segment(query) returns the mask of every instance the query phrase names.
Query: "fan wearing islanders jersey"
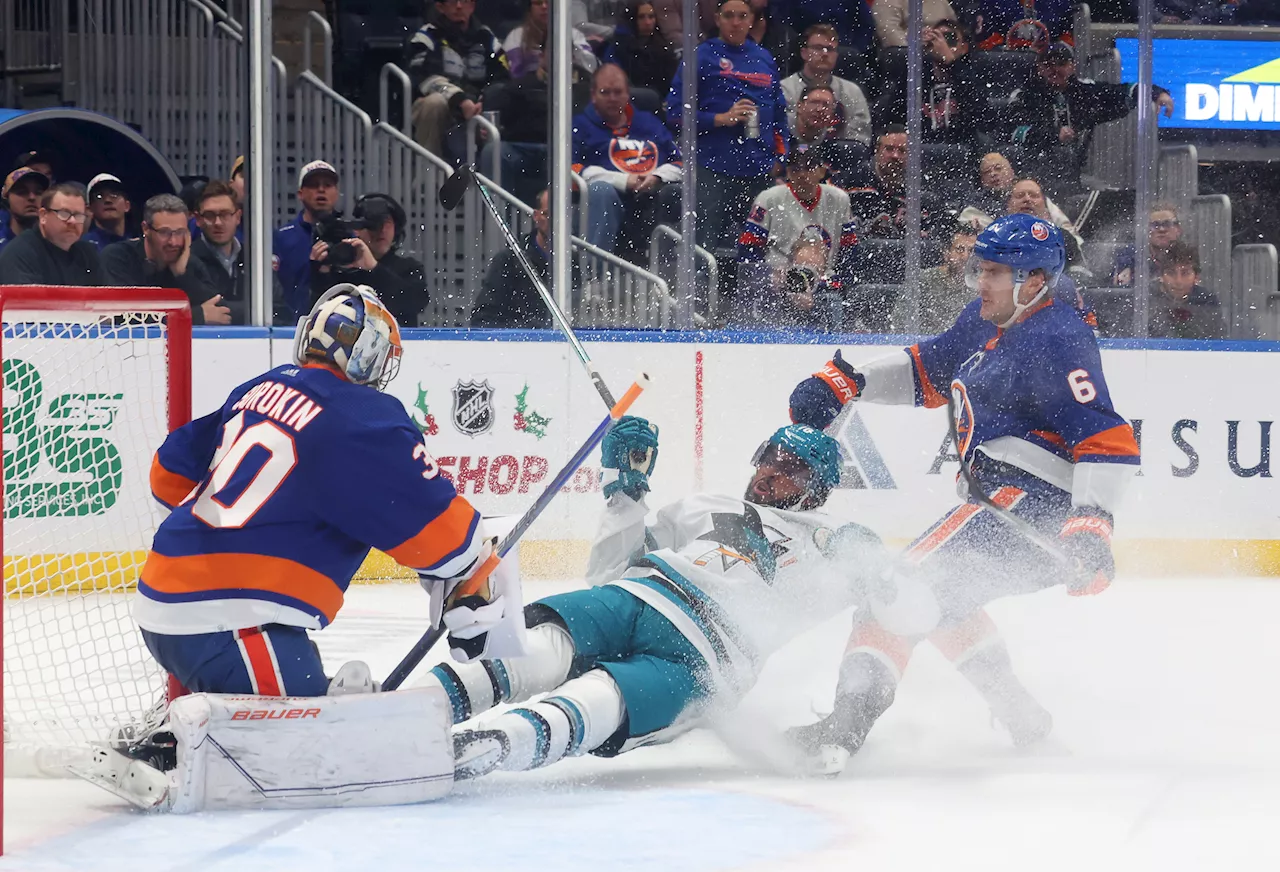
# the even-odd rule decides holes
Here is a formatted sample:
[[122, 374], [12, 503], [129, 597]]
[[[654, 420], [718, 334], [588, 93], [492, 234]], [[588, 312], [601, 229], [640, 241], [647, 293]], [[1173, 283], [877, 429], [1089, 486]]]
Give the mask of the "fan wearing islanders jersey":
[[[219, 410], [173, 431], [156, 453], [150, 479], [155, 498], [173, 510], [160, 526], [138, 584], [132, 612], [150, 652], [165, 669], [191, 691], [276, 696], [321, 696], [331, 688], [308, 630], [322, 630], [336, 617], [353, 576], [373, 546], [417, 572], [432, 601], [433, 624], [442, 618], [458, 637], [474, 636], [520, 608], [496, 596], [491, 604], [469, 597], [450, 603], [450, 592], [491, 556], [481, 517], [441, 473], [400, 401], [382, 391], [398, 371], [401, 347], [397, 323], [370, 288], [341, 283], [325, 293], [298, 326], [293, 363], [276, 368], [235, 388]], [[373, 684], [363, 663], [351, 663], [338, 671], [344, 682]]]
[[792, 418], [815, 427], [826, 427], [846, 401], [947, 406], [946, 391], [955, 399], [960, 456], [994, 503], [1058, 539], [1075, 570], [1066, 572], [1042, 550], [961, 489], [964, 502], [946, 514], [909, 547], [904, 558], [931, 584], [937, 607], [911, 627], [885, 627], [872, 610], [859, 614], [843, 662], [834, 713], [819, 723], [796, 729], [794, 739], [810, 752], [837, 746], [854, 753], [876, 720], [893, 701], [896, 686], [917, 642], [928, 637], [984, 694], [996, 718], [1023, 744], [1048, 733], [1052, 720], [1017, 681], [1006, 648], [983, 606], [993, 599], [1065, 583], [1071, 595], [1095, 594], [1108, 586], [1115, 572], [1111, 549], [1112, 517], [1139, 462], [1139, 449], [1130, 425], [1113, 407], [1092, 327], [1052, 292], [1066, 262], [1060, 233], [1053, 225], [1029, 215], [1014, 214], [998, 219], [979, 235], [967, 269], [967, 282], [979, 294], [978, 315], [994, 327], [994, 335], [977, 349], [973, 344], [975, 329], [962, 315], [954, 327], [934, 338], [856, 368], [839, 355], [791, 393]]
[[610, 252], [614, 251], [620, 232], [626, 227], [630, 241], [646, 243], [656, 221], [677, 221], [682, 167], [672, 134], [655, 114], [637, 110], [631, 103], [628, 76], [617, 64], [603, 64], [592, 76], [592, 103], [573, 119], [573, 169], [588, 182], [589, 242]]

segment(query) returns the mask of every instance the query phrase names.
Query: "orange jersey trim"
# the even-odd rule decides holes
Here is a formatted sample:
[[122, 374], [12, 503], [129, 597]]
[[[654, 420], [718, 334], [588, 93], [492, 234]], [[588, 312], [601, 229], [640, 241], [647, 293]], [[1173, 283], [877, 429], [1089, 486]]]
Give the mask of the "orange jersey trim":
[[1031, 431], [1030, 435], [1037, 436], [1057, 446], [1065, 447], [1065, 441], [1062, 436], [1052, 431], [1040, 430]]
[[195, 594], [220, 591], [258, 591], [278, 597], [287, 597], [314, 607], [331, 623], [343, 604], [344, 593], [334, 581], [321, 573], [288, 559], [265, 555], [230, 553], [169, 557], [151, 550], [142, 573], [142, 580], [156, 592], [171, 595]]
[[445, 511], [426, 524], [420, 532], [405, 542], [386, 552], [398, 563], [409, 568], [428, 568], [438, 564], [452, 553], [465, 548], [477, 512], [464, 497], [455, 496]]
[[1073, 458], [1078, 462], [1083, 455], [1098, 455], [1120, 457], [1140, 457], [1140, 450], [1134, 437], [1132, 427], [1128, 424], [1123, 424], [1098, 433], [1078, 443], [1073, 450]]
[[896, 668], [900, 678], [909, 663], [913, 649], [912, 643], [902, 637], [888, 631], [873, 619], [856, 624], [846, 645], [846, 655], [859, 650], [879, 653], [890, 660]]
[[[905, 558], [909, 564], [918, 564], [957, 534], [969, 521], [983, 510], [983, 506], [975, 502], [968, 502], [958, 507], [935, 528], [905, 553]], [[990, 499], [998, 506], [1007, 509], [1018, 503], [1025, 494], [1021, 489], [1006, 486], [997, 490]]]
[[923, 405], [927, 408], [934, 408], [947, 405], [947, 400], [936, 389], [931, 382], [921, 359], [918, 345], [913, 345], [907, 349], [912, 358], [920, 386], [923, 399]]
[[158, 453], [154, 456], [150, 472], [150, 485], [152, 492], [156, 499], [171, 507], [175, 507], [191, 493], [198, 483], [184, 476], [167, 469], [161, 464]]
[[929, 635], [929, 641], [953, 663], [958, 662], [987, 642], [996, 638], [998, 631], [993, 621], [984, 608], [979, 610], [957, 626], [940, 628]]

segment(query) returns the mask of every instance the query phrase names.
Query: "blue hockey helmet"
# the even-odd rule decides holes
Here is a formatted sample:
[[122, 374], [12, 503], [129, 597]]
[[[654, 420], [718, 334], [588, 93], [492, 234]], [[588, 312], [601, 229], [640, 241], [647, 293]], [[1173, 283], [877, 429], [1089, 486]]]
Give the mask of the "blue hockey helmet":
[[[1013, 294], [1015, 305], [1013, 316], [999, 326], [1003, 328], [1014, 322], [1027, 309], [1043, 300], [1054, 288], [1065, 267], [1066, 259], [1064, 240], [1061, 231], [1050, 222], [1033, 215], [1014, 213], [996, 219], [978, 235], [966, 270], [966, 281], [971, 290], [976, 291], [981, 262], [985, 261], [1008, 265], [1013, 273]], [[1023, 284], [1035, 269], [1044, 270], [1045, 282], [1040, 292], [1030, 301], [1018, 304], [1017, 299]]]
[[776, 506], [782, 508], [816, 509], [824, 503], [841, 479], [841, 455], [838, 441], [819, 430], [802, 424], [792, 424], [779, 429], [760, 445], [752, 459], [753, 466], [759, 467], [764, 461], [776, 462], [786, 454], [802, 462], [808, 474], [797, 478], [797, 483], [803, 488], [803, 492], [793, 505]]
[[294, 343], [294, 360], [299, 366], [311, 361], [321, 362], [340, 370], [352, 383], [372, 385], [381, 392], [398, 372], [402, 347], [398, 323], [370, 287], [342, 283], [332, 287], [319, 298], [308, 315], [299, 320]]

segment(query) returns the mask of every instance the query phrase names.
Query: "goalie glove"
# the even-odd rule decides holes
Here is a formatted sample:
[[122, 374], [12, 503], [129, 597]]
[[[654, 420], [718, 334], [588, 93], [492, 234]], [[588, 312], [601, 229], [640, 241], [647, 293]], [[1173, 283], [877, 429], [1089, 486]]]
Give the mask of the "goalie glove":
[[1074, 507], [1060, 531], [1059, 538], [1067, 555], [1075, 563], [1075, 572], [1067, 582], [1068, 594], [1074, 596], [1093, 595], [1101, 592], [1109, 586], [1115, 575], [1114, 559], [1111, 548], [1112, 526], [1112, 516], [1104, 510], [1094, 507]]
[[846, 403], [857, 399], [866, 386], [865, 376], [843, 359], [841, 352], [837, 350], [832, 360], [816, 373], [799, 383], [790, 396], [790, 414], [793, 422], [810, 426], [822, 430], [831, 424]]
[[648, 478], [655, 468], [658, 451], [658, 427], [643, 418], [632, 416], [623, 416], [607, 431], [602, 443], [603, 493], [607, 501], [618, 491], [638, 501], [649, 491]]

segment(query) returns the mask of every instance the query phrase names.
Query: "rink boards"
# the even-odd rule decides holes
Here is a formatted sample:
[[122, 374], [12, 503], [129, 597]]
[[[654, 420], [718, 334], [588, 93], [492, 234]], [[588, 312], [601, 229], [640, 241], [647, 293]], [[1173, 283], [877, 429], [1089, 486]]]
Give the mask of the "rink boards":
[[[1206, 343], [1116, 340], [1104, 343], [1103, 359], [1115, 406], [1139, 431], [1144, 460], [1116, 526], [1117, 549], [1124, 570], [1155, 574], [1215, 573], [1280, 574], [1280, 514], [1271, 454], [1273, 424], [1280, 416], [1280, 345], [1269, 343]], [[442, 467], [463, 493], [486, 513], [521, 513], [606, 412], [569, 347], [551, 331], [491, 332], [408, 330], [400, 375], [388, 390], [403, 401]], [[619, 395], [641, 369], [653, 378], [653, 387], [632, 409], [661, 427], [660, 453], [649, 504], [653, 507], [700, 489], [738, 494], [744, 488], [753, 451], [773, 429], [787, 423], [787, 397], [798, 379], [820, 367], [838, 346], [853, 364], [900, 351], [900, 337], [824, 337], [815, 342], [768, 334], [714, 334], [695, 342], [680, 336], [611, 332], [588, 339], [585, 345], [613, 392]], [[956, 466], [943, 411], [864, 404], [843, 420], [839, 435], [847, 458], [843, 482], [829, 505], [835, 513], [872, 526], [886, 538], [905, 543], [954, 504]], [[240, 331], [198, 330], [194, 351], [194, 410], [197, 416], [214, 410], [236, 384], [289, 359], [293, 331]], [[529, 534], [523, 560], [529, 575], [578, 576], [600, 508], [599, 468], [583, 469]], [[390, 571], [385, 562], [370, 561], [366, 573], [380, 577]]]

